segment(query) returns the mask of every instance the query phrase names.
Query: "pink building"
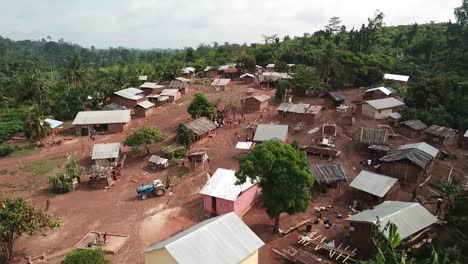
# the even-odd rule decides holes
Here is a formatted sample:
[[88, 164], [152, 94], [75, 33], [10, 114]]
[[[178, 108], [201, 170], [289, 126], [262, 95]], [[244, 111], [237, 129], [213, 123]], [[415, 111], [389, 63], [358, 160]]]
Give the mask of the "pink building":
[[237, 215], [242, 216], [251, 207], [257, 196], [257, 185], [248, 180], [243, 185], [236, 185], [235, 183], [237, 179], [233, 170], [218, 168], [214, 174], [209, 179], [200, 192], [203, 196], [204, 202], [204, 211], [212, 215], [223, 215], [234, 211]]

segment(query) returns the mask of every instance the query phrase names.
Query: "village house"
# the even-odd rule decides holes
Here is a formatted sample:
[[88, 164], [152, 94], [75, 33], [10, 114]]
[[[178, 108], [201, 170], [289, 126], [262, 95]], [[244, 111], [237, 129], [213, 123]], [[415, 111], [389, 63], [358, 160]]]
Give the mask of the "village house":
[[202, 138], [209, 134], [209, 133], [217, 128], [217, 125], [207, 118], [205, 117], [201, 117], [197, 119], [196, 119], [185, 124], [186, 127], [194, 132], [197, 140]]
[[76, 132], [83, 136], [86, 136], [93, 132], [102, 133], [107, 133], [105, 132], [113, 133], [122, 132], [126, 130], [128, 122], [131, 120], [131, 110], [110, 110], [108, 111], [80, 111], [75, 118], [72, 124], [73, 124]]
[[155, 108], [155, 104], [147, 100], [140, 102], [134, 107], [134, 116], [137, 117], [146, 117], [153, 113]]
[[395, 82], [401, 86], [407, 86], [408, 80], [409, 80], [409, 76], [393, 74], [391, 74], [385, 73], [383, 79], [386, 80], [387, 80]]
[[424, 142], [420, 142], [418, 143], [414, 143], [401, 145], [398, 149], [400, 150], [403, 149], [418, 149], [432, 156], [433, 159], [435, 159], [438, 157], [439, 151], [438, 149]]
[[376, 88], [372, 88], [365, 91], [364, 94], [363, 99], [366, 100], [374, 100], [387, 98], [393, 96], [396, 92], [395, 90], [391, 88], [382, 87], [378, 87]]
[[222, 74], [223, 78], [228, 79], [234, 80], [239, 79], [242, 72], [240, 69], [236, 68], [229, 68], [221, 70], [223, 73]]
[[186, 160], [184, 160], [183, 164], [184, 166], [195, 170], [200, 169], [204, 169], [208, 166], [209, 158], [209, 157], [207, 153], [207, 149], [192, 149], [186, 153]]
[[[92, 158], [93, 164], [90, 168], [88, 172], [89, 178], [89, 183], [92, 187], [97, 188], [104, 188], [113, 185], [120, 176], [121, 175], [119, 162], [121, 149], [121, 144], [117, 142], [118, 143], [95, 144], [93, 145]], [[124, 160], [125, 156], [121, 159]]]
[[343, 104], [344, 104], [346, 97], [342, 92], [338, 91], [330, 91], [325, 94], [323, 98], [324, 98], [324, 105], [329, 109], [333, 109]]
[[161, 98], [168, 97], [167, 102], [174, 102], [180, 99], [181, 98], [181, 94], [179, 90], [177, 89], [164, 89], [161, 93], [158, 99], [158, 101], [160, 97]]
[[217, 76], [217, 70], [211, 66], [207, 66], [204, 70], [203, 73], [203, 77], [208, 78], [213, 78]]
[[176, 80], [171, 81], [168, 88], [171, 89], [177, 89], [182, 93], [180, 94], [185, 94], [189, 92], [190, 88], [190, 79], [187, 79], [182, 77], [178, 77], [174, 79]]
[[258, 143], [267, 142], [265, 141], [274, 140], [279, 140], [283, 142], [286, 142], [288, 135], [288, 126], [286, 125], [261, 124], [260, 124], [257, 127], [253, 138], [253, 142]]
[[308, 123], [313, 124], [320, 114], [320, 113], [324, 106], [318, 105], [301, 104], [287, 103], [281, 103], [277, 109], [279, 118], [294, 122], [304, 122]]
[[145, 264], [190, 264], [194, 263], [215, 264], [223, 263], [226, 264], [258, 264], [258, 249], [265, 244], [234, 212], [206, 220], [171, 237], [157, 244], [152, 246], [144, 251], [145, 260]]
[[182, 69], [181, 68], [182, 77], [189, 79], [191, 79], [195, 73], [196, 71], [197, 70], [193, 67], [186, 67]]
[[96, 164], [103, 167], [116, 166], [119, 161], [120, 154], [121, 150], [121, 143], [117, 142], [113, 143], [95, 144], [93, 145], [92, 156], [92, 161]]
[[[363, 211], [347, 218], [346, 219], [351, 225], [350, 240], [357, 248], [360, 253], [367, 256], [375, 252], [376, 249], [371, 238], [374, 237], [373, 228], [380, 220], [379, 228], [382, 232], [389, 222], [395, 224], [400, 237], [403, 243], [408, 242], [414, 238], [418, 239], [410, 243], [415, 243], [421, 241], [425, 236], [418, 236], [437, 222], [437, 217], [431, 214], [428, 210], [418, 203], [411, 202], [389, 201], [385, 201], [372, 209]], [[383, 234], [388, 238], [389, 232], [387, 229]]]
[[378, 172], [399, 179], [401, 184], [406, 184], [411, 185], [421, 183], [421, 178], [425, 176], [428, 172], [432, 163], [433, 157], [432, 155], [418, 148], [409, 148], [407, 149], [400, 149], [391, 151], [385, 156], [380, 159], [381, 165]]
[[158, 94], [163, 90], [165, 86], [164, 85], [160, 85], [156, 83], [152, 82], [146, 82], [139, 86], [139, 88], [142, 90], [143, 90], [145, 96], [147, 96], [153, 94]]
[[244, 84], [251, 84], [255, 82], [255, 77], [254, 75], [249, 73], [245, 73], [245, 74], [240, 75], [240, 80], [243, 81]]
[[347, 177], [345, 172], [341, 165], [336, 163], [324, 163], [322, 164], [315, 164], [309, 166], [309, 171], [315, 176], [315, 181], [322, 190], [323, 192], [327, 188], [333, 188], [340, 187], [340, 182], [347, 182]]
[[267, 88], [270, 87], [274, 87], [279, 81], [283, 80], [287, 80], [291, 79], [291, 77], [288, 73], [272, 72], [263, 72], [259, 75], [258, 76], [258, 83], [261, 84], [265, 84]]
[[374, 145], [381, 146], [387, 146], [388, 144], [388, 132], [386, 129], [374, 128], [368, 128], [362, 127], [358, 136], [358, 143], [365, 146], [365, 148], [367, 148]]
[[266, 95], [262, 94], [258, 94], [260, 95], [256, 95], [245, 98], [241, 100], [242, 112], [247, 113], [264, 110], [268, 108], [268, 104], [270, 97]]
[[128, 109], [131, 109], [137, 105], [137, 103], [145, 100], [144, 95], [144, 91], [141, 90], [136, 88], [125, 88], [127, 89], [120, 90], [114, 93], [110, 98], [110, 103], [113, 103], [124, 106]]
[[161, 157], [156, 155], [152, 155], [149, 160], [148, 160], [151, 165], [152, 170], [156, 170], [158, 168], [164, 169], [169, 167], [169, 163], [168, 159], [164, 158]]
[[257, 194], [257, 184], [255, 184], [248, 179], [243, 184], [239, 185], [236, 184], [237, 178], [234, 170], [231, 170], [222, 168], [218, 168], [212, 176], [208, 180], [204, 187], [201, 189], [200, 193], [203, 197], [204, 210], [207, 214], [212, 216], [223, 215], [234, 211], [237, 215], [241, 216], [249, 210], [255, 201]]
[[381, 203], [386, 200], [398, 200], [399, 186], [398, 179], [380, 174], [364, 170], [362, 170], [355, 178], [350, 184], [349, 186], [354, 189], [353, 196], [354, 194], [354, 199], [361, 201], [369, 205], [373, 206]]
[[456, 144], [458, 136], [457, 137], [458, 132], [457, 130], [450, 128], [434, 125], [432, 125], [424, 131], [430, 137], [430, 141], [435, 144], [437, 145], [444, 146], [452, 146]]
[[397, 125], [402, 118], [402, 115], [400, 113], [396, 112], [393, 112], [388, 115], [388, 124], [394, 127]]
[[362, 114], [370, 118], [378, 120], [388, 118], [389, 114], [393, 112], [399, 112], [405, 104], [402, 102], [392, 97], [381, 99], [366, 101], [362, 106]]
[[397, 129], [396, 129], [398, 133], [408, 138], [413, 139], [420, 137], [422, 133], [426, 128], [427, 130], [427, 125], [422, 122], [419, 120], [408, 120], [397, 124]]
[[214, 79], [212, 83], [210, 85], [211, 92], [225, 92], [229, 85], [231, 80], [230, 79], [226, 79], [216, 78], [218, 79]]
[[267, 66], [266, 64], [266, 68], [265, 66], [267, 72], [274, 72], [275, 70], [275, 64], [268, 64]]
[[51, 129], [53, 134], [57, 134], [59, 131], [60, 130], [64, 128], [62, 126], [63, 122], [61, 121], [49, 118], [45, 118], [44, 121], [45, 122], [48, 124]]

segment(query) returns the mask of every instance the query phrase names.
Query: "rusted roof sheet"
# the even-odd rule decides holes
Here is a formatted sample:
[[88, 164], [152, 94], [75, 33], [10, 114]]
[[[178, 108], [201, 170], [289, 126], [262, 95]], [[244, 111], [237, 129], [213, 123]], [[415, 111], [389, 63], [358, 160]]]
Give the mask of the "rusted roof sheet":
[[431, 155], [419, 149], [414, 148], [412, 149], [405, 149], [395, 150], [388, 153], [387, 155], [380, 159], [380, 161], [384, 162], [388, 162], [404, 160], [408, 160], [417, 166], [424, 170], [431, 162], [433, 158]]
[[325, 155], [330, 156], [337, 157], [341, 152], [337, 150], [325, 147], [313, 146], [306, 146], [305, 149], [306, 153], [310, 154]]
[[148, 109], [155, 106], [155, 104], [150, 102], [151, 101], [146, 100], [141, 102], [140, 102], [136, 105], [139, 106], [145, 109]]
[[323, 108], [323, 106], [317, 105], [302, 104], [286, 103], [281, 103], [277, 110], [283, 112], [291, 113], [306, 114], [316, 114], [320, 112]]
[[231, 80], [230, 79], [226, 79], [218, 78], [216, 80], [215, 78], [211, 84], [211, 86], [224, 86], [228, 85]]
[[386, 129], [366, 128], [362, 127], [364, 128], [361, 128], [359, 139], [359, 143], [363, 143], [369, 145], [388, 145], [388, 132]]
[[338, 91], [332, 91], [328, 92], [328, 96], [329, 94], [333, 99], [334, 100], [340, 102], [345, 100], [346, 98], [346, 97], [342, 92]]
[[252, 96], [249, 98], [253, 98], [260, 102], [263, 102], [269, 100], [271, 97], [267, 95], [263, 94], [259, 94], [259, 95]]
[[455, 137], [458, 131], [454, 129], [440, 126], [434, 125], [432, 125], [424, 131], [430, 135], [435, 137], [444, 138]]
[[427, 125], [422, 122], [419, 120], [408, 120], [401, 123], [401, 124], [405, 125], [415, 130], [423, 130], [427, 129]]
[[141, 85], [140, 86], [141, 89], [146, 89], [144, 88], [153, 89], [161, 89], [165, 86], [152, 82], [146, 82]]
[[196, 135], [201, 136], [202, 136], [211, 131], [217, 128], [217, 127], [212, 121], [205, 117], [202, 117], [185, 124], [185, 126], [193, 131]]
[[321, 164], [311, 165], [309, 168], [310, 172], [314, 175], [315, 179], [316, 182], [320, 184], [332, 184], [338, 182], [345, 182], [347, 181], [347, 177], [341, 165], [339, 164], [333, 163], [329, 163], [327, 164]]
[[181, 90], [185, 89], [185, 87], [189, 85], [189, 83], [184, 81], [175, 80], [171, 82], [169, 86], [169, 89], [176, 89]]

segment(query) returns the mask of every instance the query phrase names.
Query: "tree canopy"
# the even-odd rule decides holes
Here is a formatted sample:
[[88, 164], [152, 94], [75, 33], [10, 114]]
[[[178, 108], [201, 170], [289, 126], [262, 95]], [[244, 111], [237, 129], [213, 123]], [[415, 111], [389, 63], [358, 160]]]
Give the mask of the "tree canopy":
[[150, 151], [150, 147], [155, 144], [163, 141], [166, 139], [167, 135], [155, 127], [143, 126], [145, 127], [140, 127], [135, 129], [130, 135], [128, 135], [124, 142], [124, 145], [134, 147], [144, 147], [149, 155]]
[[67, 254], [64, 261], [64, 264], [111, 264], [111, 262], [106, 258], [105, 254], [102, 250], [96, 249], [87, 249], [85, 250], [75, 250]]
[[280, 214], [284, 212], [290, 214], [306, 211], [311, 198], [311, 190], [314, 178], [309, 171], [307, 158], [305, 153], [297, 151], [290, 145], [275, 140], [263, 143], [255, 146], [250, 155], [242, 156], [239, 161], [241, 167], [236, 173], [239, 183], [244, 183], [248, 178], [253, 181], [257, 181], [262, 190], [261, 200], [262, 204], [266, 209], [269, 217], [275, 219], [274, 231], [278, 232]]
[[214, 117], [215, 108], [214, 106], [208, 99], [205, 95], [201, 93], [196, 93], [195, 97], [188, 107], [188, 109], [187, 110], [194, 120], [195, 119], [202, 117], [206, 117], [210, 119]]

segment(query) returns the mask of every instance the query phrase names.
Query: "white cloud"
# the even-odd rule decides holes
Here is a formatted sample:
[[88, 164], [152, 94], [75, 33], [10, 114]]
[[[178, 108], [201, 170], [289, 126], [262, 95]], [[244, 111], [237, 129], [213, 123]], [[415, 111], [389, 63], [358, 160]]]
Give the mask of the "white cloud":
[[302, 35], [305, 31], [310, 33], [323, 27], [331, 16], [339, 16], [348, 29], [355, 27], [359, 28], [378, 9], [384, 12], [386, 25], [390, 25], [447, 21], [453, 18], [453, 9], [461, 4], [461, 0], [299, 0], [276, 0], [272, 1], [242, 0], [230, 2], [211, 0], [119, 0], [115, 1], [107, 0], [94, 1], [90, 0], [76, 0], [60, 1], [48, 0], [40, 1], [30, 0], [16, 1], [0, 0], [0, 10], [4, 10], [0, 19], [0, 35], [14, 39], [39, 39], [50, 35], [55, 39], [62, 37], [66, 40], [86, 46], [93, 45], [100, 48], [122, 46], [134, 48], [178, 48], [213, 42], [249, 43], [262, 41], [261, 34]]

